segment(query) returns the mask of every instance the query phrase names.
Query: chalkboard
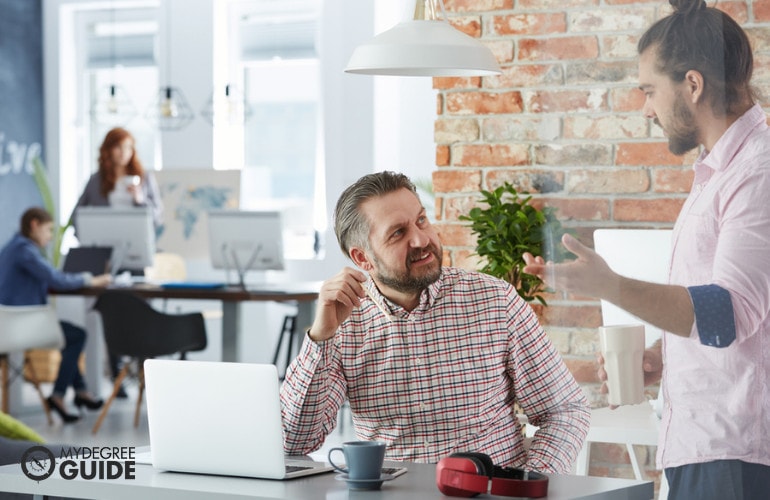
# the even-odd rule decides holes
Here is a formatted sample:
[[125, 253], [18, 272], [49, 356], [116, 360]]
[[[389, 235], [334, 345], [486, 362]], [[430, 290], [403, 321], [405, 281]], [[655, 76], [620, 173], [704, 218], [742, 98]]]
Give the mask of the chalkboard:
[[0, 0], [0, 215], [0, 245], [4, 244], [18, 229], [19, 216], [30, 206], [42, 206], [42, 199], [34, 179], [32, 158], [39, 156], [43, 160], [44, 128], [42, 25], [41, 0]]

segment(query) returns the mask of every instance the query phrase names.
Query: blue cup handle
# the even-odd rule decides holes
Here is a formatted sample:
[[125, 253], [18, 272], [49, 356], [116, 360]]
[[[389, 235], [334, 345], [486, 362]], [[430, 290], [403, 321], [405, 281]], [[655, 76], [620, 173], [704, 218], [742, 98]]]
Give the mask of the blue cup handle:
[[332, 453], [335, 451], [339, 451], [344, 453], [343, 448], [339, 447], [335, 447], [331, 449], [330, 449], [327, 457], [328, 461], [336, 471], [347, 474], [349, 473], [349, 469], [346, 469], [339, 466], [335, 464], [332, 460]]

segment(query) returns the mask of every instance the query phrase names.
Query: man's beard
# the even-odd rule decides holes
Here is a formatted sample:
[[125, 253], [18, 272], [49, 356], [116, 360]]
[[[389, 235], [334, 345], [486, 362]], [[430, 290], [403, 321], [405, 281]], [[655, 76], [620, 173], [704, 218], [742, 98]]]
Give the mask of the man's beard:
[[[671, 117], [671, 122], [669, 128], [664, 130], [668, 133], [668, 149], [675, 155], [682, 155], [691, 150], [699, 146], [699, 131], [693, 115], [684, 103], [680, 94], [674, 102]], [[656, 117], [655, 123], [660, 126], [660, 123]]]
[[[405, 264], [406, 268], [403, 272], [395, 271], [386, 267], [379, 258], [375, 254], [373, 258], [376, 271], [376, 278], [381, 284], [403, 293], [407, 293], [420, 292], [439, 279], [441, 272], [441, 249], [436, 249], [432, 244], [423, 249], [414, 250], [409, 253]], [[435, 269], [431, 268], [430, 271], [420, 276], [412, 276], [411, 272], [412, 266], [412, 262], [417, 259], [426, 252], [433, 254], [435, 258]]]

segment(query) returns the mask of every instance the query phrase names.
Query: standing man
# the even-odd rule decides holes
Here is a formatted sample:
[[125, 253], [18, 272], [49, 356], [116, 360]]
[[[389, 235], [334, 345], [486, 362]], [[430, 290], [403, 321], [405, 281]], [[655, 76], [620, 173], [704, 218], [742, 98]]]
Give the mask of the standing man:
[[645, 94], [644, 114], [664, 130], [672, 153], [680, 155], [702, 145], [703, 149], [694, 166], [694, 184], [675, 225], [669, 282], [668, 286], [629, 279], [615, 274], [597, 254], [567, 235], [563, 244], [578, 257], [574, 262], [560, 264], [544, 263], [528, 254], [525, 272], [552, 279], [550, 285], [575, 293], [602, 298], [665, 330], [662, 343], [664, 407], [657, 458], [658, 466], [664, 468], [670, 487], [670, 499], [766, 499], [770, 488], [770, 201], [770, 134], [763, 109], [755, 101], [750, 83], [753, 65], [749, 41], [743, 29], [723, 11], [707, 7], [703, 0], [670, 0], [675, 12], [651, 26], [638, 43], [640, 88]]
[[[297, 358], [289, 367], [281, 392], [286, 453], [303, 454], [318, 449], [336, 425], [338, 409], [348, 398], [358, 439], [386, 441], [388, 459], [435, 463], [454, 452], [483, 452], [497, 464], [547, 472], [568, 472], [582, 446], [590, 423], [587, 400], [538, 322], [534, 312], [509, 283], [484, 274], [442, 266], [443, 248], [408, 177], [388, 171], [364, 176], [342, 193], [335, 210], [335, 232], [342, 250], [360, 270], [346, 268], [321, 286], [316, 316]], [[514, 409], [514, 400], [520, 404], [532, 424], [540, 428], [527, 452]]]

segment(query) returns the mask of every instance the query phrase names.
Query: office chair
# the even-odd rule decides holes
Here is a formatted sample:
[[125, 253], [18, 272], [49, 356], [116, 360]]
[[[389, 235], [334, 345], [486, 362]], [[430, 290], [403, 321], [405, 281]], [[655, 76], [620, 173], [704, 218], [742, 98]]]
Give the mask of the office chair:
[[[138, 426], [140, 412], [144, 388], [143, 363], [145, 359], [180, 353], [180, 359], [185, 359], [187, 352], [204, 350], [208, 342], [202, 313], [170, 314], [157, 311], [143, 299], [127, 291], [119, 290], [107, 290], [99, 296], [94, 306], [101, 316], [107, 349], [113, 355], [129, 357], [138, 364], [139, 393], [135, 410], [134, 427]], [[93, 435], [97, 433], [108, 410], [115, 398], [124, 379], [128, 373], [131, 363], [126, 363], [116, 378], [112, 393], [106, 402], [92, 430]]]
[[[36, 374], [28, 350], [33, 349], [61, 349], [66, 342], [55, 310], [49, 305], [15, 306], [0, 305], [0, 387], [2, 391], [2, 411], [8, 414], [10, 382], [26, 369], [26, 377], [34, 386], [41, 400], [49, 425], [53, 422], [47, 402], [41, 391], [39, 379]], [[24, 352], [23, 366], [18, 369], [10, 364], [9, 355], [15, 352]], [[14, 371], [13, 376], [9, 375], [9, 369]]]

